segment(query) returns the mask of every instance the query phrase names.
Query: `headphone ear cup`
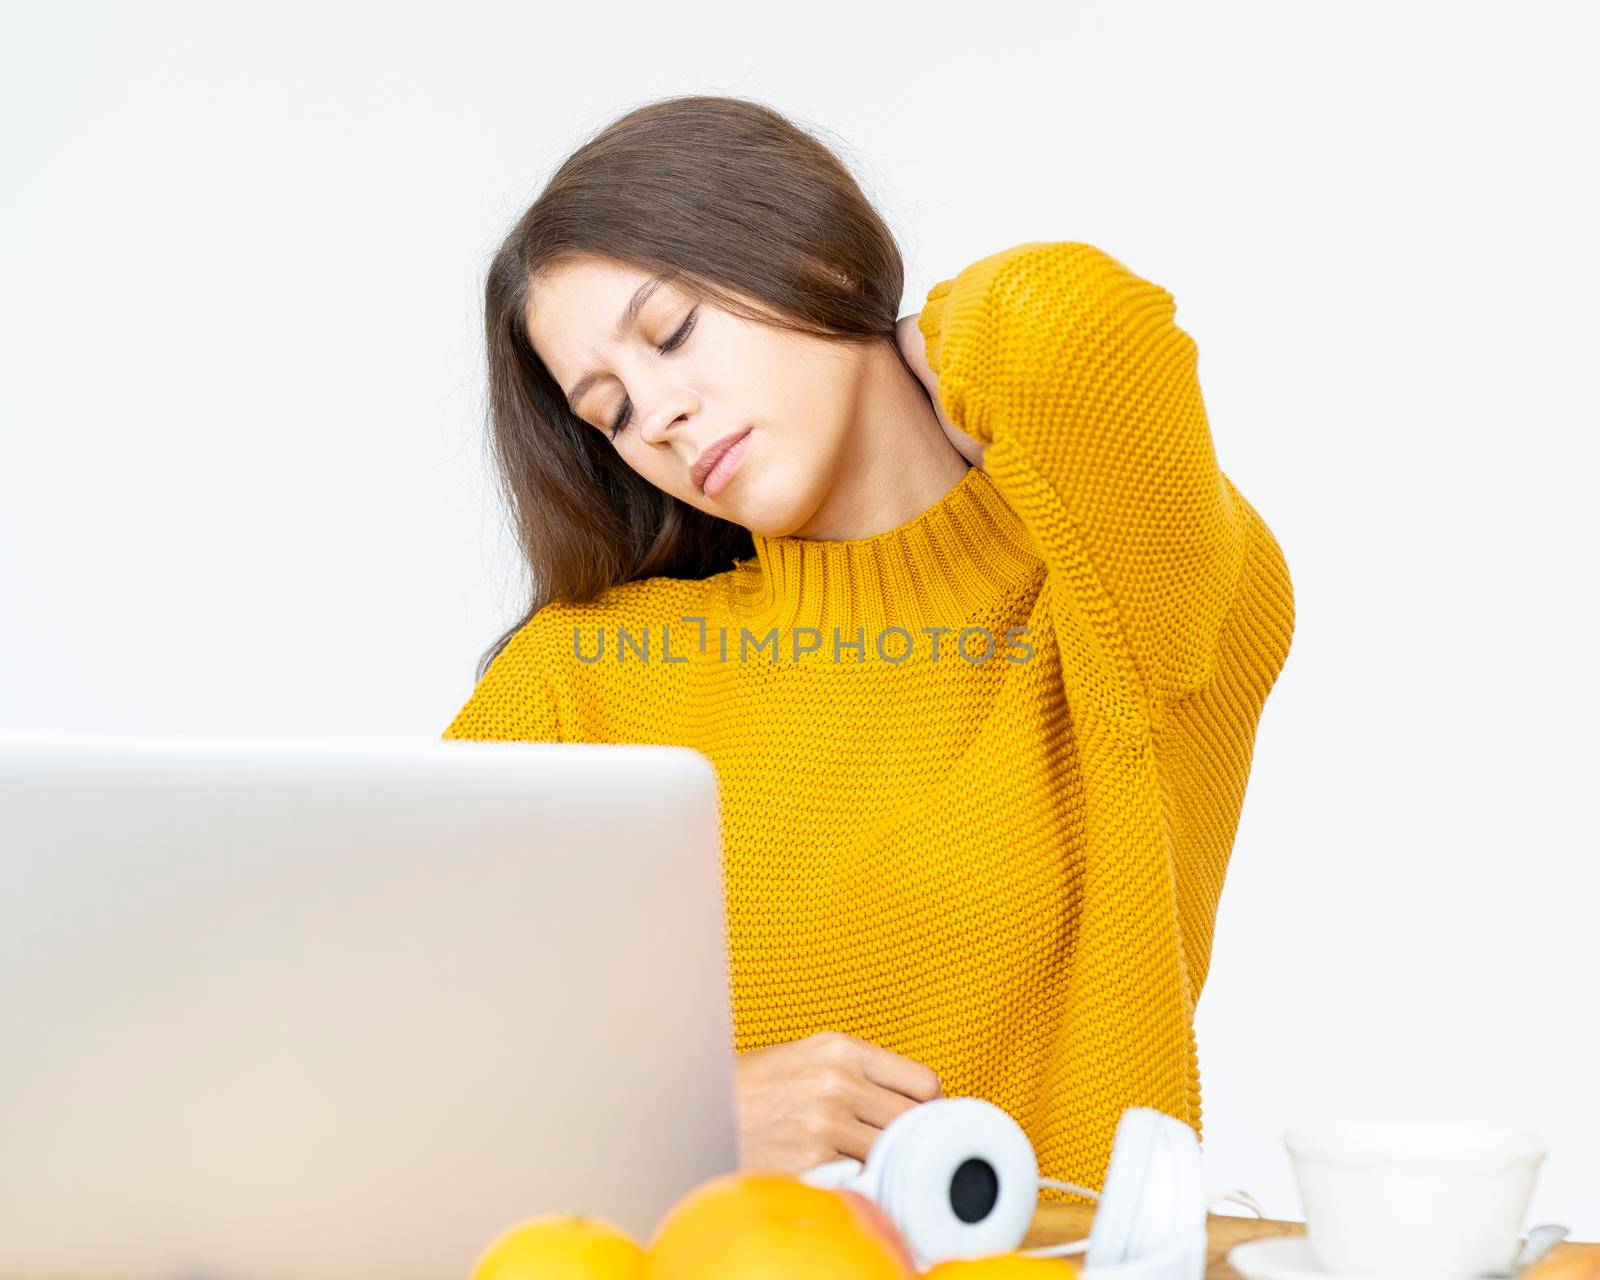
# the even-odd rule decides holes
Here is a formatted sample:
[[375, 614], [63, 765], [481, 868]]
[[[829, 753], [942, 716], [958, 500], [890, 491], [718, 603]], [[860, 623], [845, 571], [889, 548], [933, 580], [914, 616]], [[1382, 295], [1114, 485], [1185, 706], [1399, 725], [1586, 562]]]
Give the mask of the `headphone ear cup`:
[[890, 1122], [872, 1148], [858, 1189], [871, 1196], [893, 1220], [923, 1269], [946, 1259], [980, 1257], [1014, 1250], [1026, 1235], [1038, 1205], [1038, 1167], [1032, 1145], [1016, 1121], [1006, 1111], [978, 1097], [936, 1099], [913, 1108]]
[[1085, 1268], [1116, 1266], [1130, 1258], [1136, 1220], [1150, 1174], [1154, 1141], [1154, 1125], [1149, 1108], [1131, 1107], [1123, 1112], [1116, 1129], [1107, 1174], [1091, 1225], [1088, 1250], [1085, 1256]]
[[1205, 1207], [1199, 1145], [1191, 1126], [1153, 1108], [1131, 1107], [1125, 1110], [1117, 1127], [1106, 1181], [1092, 1222], [1085, 1269], [1107, 1267], [1154, 1256], [1170, 1246], [1176, 1236], [1205, 1230]]

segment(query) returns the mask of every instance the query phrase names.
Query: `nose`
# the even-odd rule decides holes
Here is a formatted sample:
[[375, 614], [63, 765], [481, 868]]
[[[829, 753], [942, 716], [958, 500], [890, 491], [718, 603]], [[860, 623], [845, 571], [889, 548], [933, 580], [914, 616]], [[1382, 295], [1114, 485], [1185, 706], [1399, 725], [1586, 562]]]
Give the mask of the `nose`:
[[664, 389], [652, 409], [640, 417], [639, 427], [641, 438], [651, 445], [669, 441], [683, 434], [681, 429], [697, 406], [695, 397], [684, 389]]
[[641, 423], [640, 430], [641, 438], [651, 444], [667, 442], [681, 434], [680, 426], [688, 420], [687, 414], [681, 410], [669, 410], [653, 413]]

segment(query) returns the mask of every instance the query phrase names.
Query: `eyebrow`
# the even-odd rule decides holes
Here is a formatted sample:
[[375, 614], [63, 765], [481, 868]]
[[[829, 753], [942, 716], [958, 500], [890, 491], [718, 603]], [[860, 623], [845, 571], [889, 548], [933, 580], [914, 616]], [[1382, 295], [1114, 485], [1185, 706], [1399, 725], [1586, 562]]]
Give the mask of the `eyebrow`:
[[[663, 273], [650, 277], [639, 287], [622, 312], [614, 331], [614, 339], [619, 342], [635, 324], [642, 309], [656, 290], [667, 278]], [[603, 375], [598, 372], [592, 371], [583, 376], [566, 395], [569, 407], [574, 414], [578, 414], [577, 406], [590, 387]]]

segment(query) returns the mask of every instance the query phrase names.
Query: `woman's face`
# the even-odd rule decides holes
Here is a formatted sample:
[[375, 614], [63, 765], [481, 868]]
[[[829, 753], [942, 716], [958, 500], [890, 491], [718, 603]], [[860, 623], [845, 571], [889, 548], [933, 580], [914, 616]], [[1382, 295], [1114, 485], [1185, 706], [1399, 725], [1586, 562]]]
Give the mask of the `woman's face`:
[[[651, 484], [702, 510], [768, 536], [788, 536], [806, 524], [838, 478], [846, 439], [855, 419], [865, 374], [864, 347], [826, 342], [761, 326], [701, 302], [665, 282], [651, 288], [651, 273], [603, 259], [584, 256], [550, 275], [531, 292], [526, 320], [532, 345], [584, 424], [608, 438], [623, 461]], [[711, 473], [709, 491], [697, 485], [693, 469], [719, 441], [748, 432], [728, 467]], [[625, 316], [634, 298], [644, 299], [629, 324]]]

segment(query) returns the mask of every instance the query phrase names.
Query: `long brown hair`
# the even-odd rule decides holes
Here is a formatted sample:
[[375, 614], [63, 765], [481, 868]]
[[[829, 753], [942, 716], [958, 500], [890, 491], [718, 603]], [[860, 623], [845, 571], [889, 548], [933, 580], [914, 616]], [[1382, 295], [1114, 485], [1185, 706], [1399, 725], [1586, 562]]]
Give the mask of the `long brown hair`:
[[[651, 576], [703, 579], [754, 553], [749, 531], [661, 491], [625, 464], [602, 435], [578, 419], [533, 348], [525, 327], [529, 293], [540, 281], [578, 255], [593, 255], [665, 276], [677, 286], [745, 319], [826, 340], [857, 344], [892, 339], [904, 284], [902, 259], [892, 234], [836, 153], [766, 104], [733, 97], [684, 94], [651, 102], [612, 121], [567, 157], [497, 249], [488, 272], [485, 293], [489, 423], [499, 483], [532, 584], [528, 609], [479, 659], [478, 680], [513, 636], [549, 601], [588, 602], [613, 585]], [[759, 303], [754, 310], [734, 292]]]

